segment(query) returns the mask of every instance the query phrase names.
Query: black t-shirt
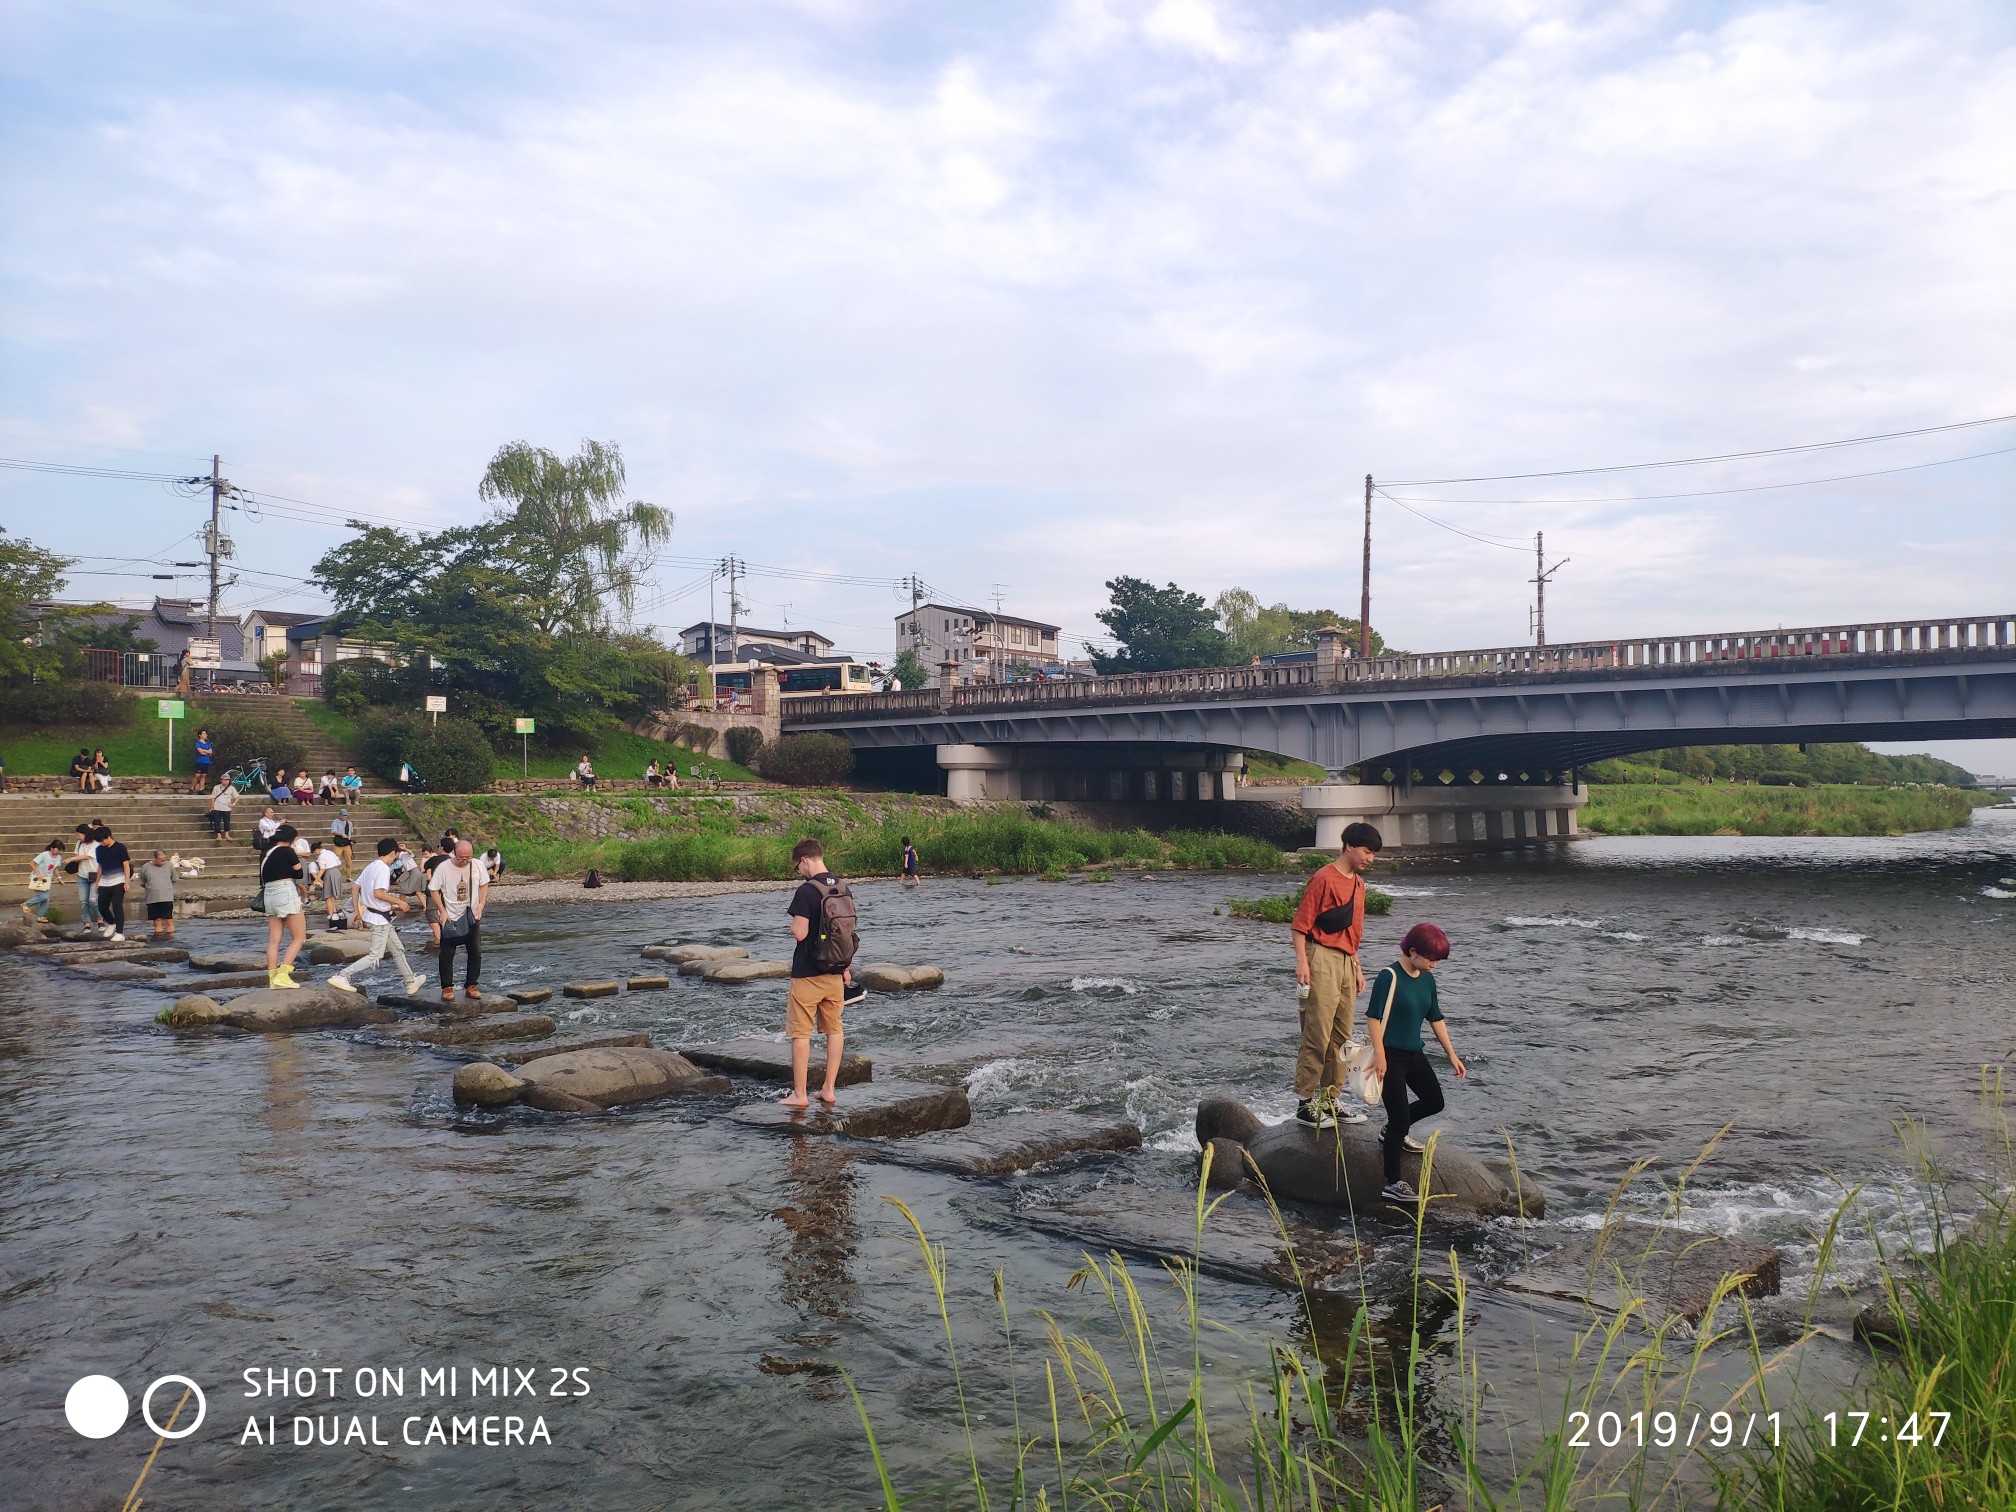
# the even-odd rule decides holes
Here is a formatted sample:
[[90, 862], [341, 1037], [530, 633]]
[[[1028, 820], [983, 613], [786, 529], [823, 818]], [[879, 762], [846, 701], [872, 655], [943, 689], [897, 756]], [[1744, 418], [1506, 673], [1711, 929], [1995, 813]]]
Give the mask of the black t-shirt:
[[79, 776], [91, 770], [92, 764], [90, 757], [81, 753], [72, 759], [70, 766], [71, 776]]
[[301, 859], [290, 843], [276, 843], [267, 852], [261, 865], [260, 876], [261, 885], [282, 880], [293, 880], [298, 883], [304, 875]]
[[100, 869], [100, 886], [124, 886], [127, 880], [126, 870], [130, 864], [130, 852], [124, 844], [115, 840], [98, 844], [96, 854]]
[[[790, 916], [804, 918], [809, 922], [806, 938], [796, 943], [792, 957], [791, 976], [795, 978], [839, 975], [839, 970], [815, 959], [823, 908], [822, 890], [812, 881], [805, 881], [795, 893], [787, 911]], [[819, 880], [830, 884], [835, 880], [830, 873], [820, 873]]]

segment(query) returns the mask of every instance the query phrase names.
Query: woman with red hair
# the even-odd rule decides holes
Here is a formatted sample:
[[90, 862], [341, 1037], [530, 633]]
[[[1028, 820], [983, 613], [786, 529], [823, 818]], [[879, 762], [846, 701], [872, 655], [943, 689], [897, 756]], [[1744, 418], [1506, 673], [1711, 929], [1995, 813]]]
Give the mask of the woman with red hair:
[[1387, 1116], [1382, 1148], [1385, 1184], [1381, 1196], [1391, 1202], [1414, 1203], [1419, 1195], [1401, 1175], [1402, 1151], [1423, 1152], [1426, 1147], [1409, 1132], [1416, 1122], [1442, 1112], [1445, 1098], [1423, 1048], [1422, 1025], [1431, 1025], [1459, 1080], [1468, 1070], [1454, 1050], [1440, 1010], [1433, 971], [1451, 952], [1445, 932], [1431, 923], [1415, 924], [1402, 939], [1400, 960], [1380, 971], [1373, 983], [1367, 1015], [1374, 1071], [1383, 1078], [1382, 1100]]

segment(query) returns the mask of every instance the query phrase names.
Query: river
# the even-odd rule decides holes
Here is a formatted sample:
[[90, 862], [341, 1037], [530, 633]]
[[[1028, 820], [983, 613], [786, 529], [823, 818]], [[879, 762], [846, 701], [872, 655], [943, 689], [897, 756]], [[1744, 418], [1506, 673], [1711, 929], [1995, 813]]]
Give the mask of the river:
[[[68, 1432], [59, 1405], [75, 1377], [103, 1371], [133, 1392], [171, 1372], [202, 1383], [209, 1415], [196, 1437], [164, 1447], [146, 1485], [148, 1508], [755, 1507], [803, 1497], [865, 1506], [876, 1486], [842, 1368], [858, 1386], [901, 1484], [956, 1479], [960, 1430], [937, 1317], [897, 1196], [947, 1248], [964, 1367], [991, 1446], [1007, 1422], [990, 1276], [1001, 1271], [1030, 1370], [1042, 1308], [1099, 1336], [1095, 1299], [1067, 1286], [1080, 1252], [1016, 1221], [1027, 1205], [1134, 1183], [1177, 1192], [1195, 1179], [1191, 1119], [1199, 1097], [1230, 1092], [1272, 1120], [1288, 1114], [1295, 1003], [1286, 931], [1220, 913], [1226, 898], [1287, 888], [1293, 879], [1157, 873], [1104, 882], [940, 879], [859, 888], [869, 957], [944, 964], [947, 988], [849, 1011], [850, 1045], [905, 1076], [966, 1082], [977, 1114], [1028, 1107], [1129, 1115], [1144, 1127], [1148, 1148], [1053, 1177], [987, 1183], [902, 1168], [733, 1126], [717, 1101], [655, 1105], [594, 1120], [458, 1113], [447, 1096], [452, 1061], [335, 1032], [259, 1039], [160, 1030], [161, 994], [0, 959], [0, 1505], [51, 1509], [118, 1506], [154, 1439], [136, 1426], [98, 1443]], [[1970, 829], [1892, 839], [1604, 839], [1386, 870], [1395, 910], [1370, 922], [1365, 959], [1383, 964], [1407, 924], [1430, 918], [1455, 942], [1441, 997], [1471, 1078], [1449, 1090], [1444, 1136], [1479, 1148], [1512, 1143], [1551, 1198], [1547, 1219], [1464, 1237], [1465, 1262], [1483, 1279], [1601, 1214], [1632, 1161], [1653, 1163], [1621, 1205], [1643, 1213], [1726, 1123], [1683, 1198], [1686, 1223], [1785, 1247], [1788, 1293], [1811, 1281], [1815, 1230], [1858, 1183], [1875, 1229], [1850, 1224], [1839, 1257], [1843, 1280], [1867, 1277], [1877, 1239], [1922, 1231], [1927, 1215], [1898, 1124], [1915, 1120], [1940, 1161], [1973, 1170], [1984, 1131], [1978, 1068], [2011, 1052], [2016, 809], [1979, 811]], [[486, 930], [490, 985], [541, 985], [626, 971], [647, 942], [708, 939], [778, 954], [784, 897], [759, 894], [671, 902], [499, 906]], [[421, 1368], [522, 1368], [543, 1395], [495, 1399], [482, 1411], [542, 1418], [550, 1445], [407, 1448]], [[777, 1028], [779, 984], [719, 988], [680, 978], [671, 991], [565, 1007], [579, 1027], [647, 1028], [666, 1046]], [[1263, 1368], [1271, 1341], [1307, 1347], [1312, 1326], [1288, 1294], [1229, 1281], [1204, 1282], [1209, 1367], [1229, 1386]], [[1467, 1324], [1488, 1372], [1534, 1352], [1527, 1307], [1479, 1295]], [[246, 1397], [244, 1371], [342, 1370], [341, 1400]], [[373, 1416], [386, 1443], [307, 1447], [287, 1442], [293, 1415]], [[406, 1369], [406, 1400], [358, 1400], [356, 1370]], [[254, 925], [185, 926], [185, 943], [249, 946]], [[1493, 1383], [1515, 1408], [1545, 1384]], [[272, 1415], [280, 1445], [243, 1442]]]

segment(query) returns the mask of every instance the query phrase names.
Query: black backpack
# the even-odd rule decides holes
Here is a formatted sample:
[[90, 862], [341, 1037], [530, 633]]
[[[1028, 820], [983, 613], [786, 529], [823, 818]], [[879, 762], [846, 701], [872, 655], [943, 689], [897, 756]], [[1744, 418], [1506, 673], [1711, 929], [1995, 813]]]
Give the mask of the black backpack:
[[814, 878], [812, 883], [820, 892], [821, 908], [817, 934], [812, 951], [812, 960], [838, 973], [849, 967], [859, 948], [860, 940], [857, 929], [858, 916], [855, 899], [844, 883], [829, 878], [825, 884]]

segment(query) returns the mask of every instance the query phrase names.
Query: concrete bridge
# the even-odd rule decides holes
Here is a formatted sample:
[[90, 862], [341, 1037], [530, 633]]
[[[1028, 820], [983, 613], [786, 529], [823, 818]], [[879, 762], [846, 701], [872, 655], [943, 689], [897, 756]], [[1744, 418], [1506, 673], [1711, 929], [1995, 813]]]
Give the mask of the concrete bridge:
[[[2016, 736], [2016, 613], [1353, 659], [1337, 633], [1321, 636], [1314, 664], [1206, 669], [790, 701], [782, 715], [784, 732], [829, 731], [851, 740], [866, 770], [940, 766], [951, 797], [1208, 800], [1234, 797], [1244, 749], [1261, 749], [1314, 763], [1338, 774], [1356, 768], [1363, 784], [1305, 789], [1304, 804], [1319, 816], [1319, 843], [1357, 811], [1389, 815], [1403, 844], [1573, 833], [1573, 810], [1584, 800], [1574, 772], [1590, 760], [1686, 744], [1981, 738]], [[1489, 794], [1458, 792], [1485, 787], [1530, 789]]]

